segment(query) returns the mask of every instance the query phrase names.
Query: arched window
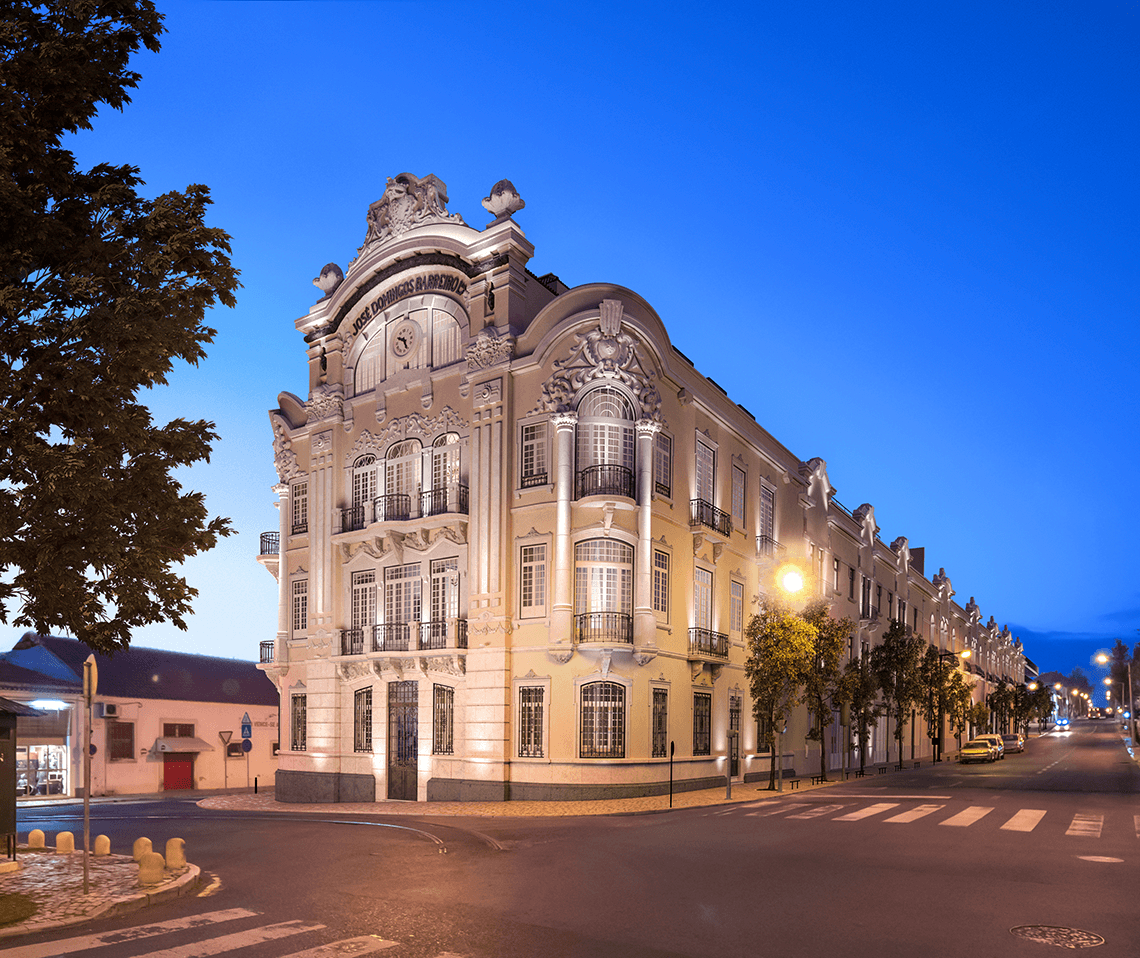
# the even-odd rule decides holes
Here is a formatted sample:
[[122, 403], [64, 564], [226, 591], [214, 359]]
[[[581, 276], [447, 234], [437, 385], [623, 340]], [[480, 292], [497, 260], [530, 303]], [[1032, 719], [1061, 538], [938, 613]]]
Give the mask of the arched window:
[[377, 521], [393, 521], [409, 519], [411, 513], [411, 503], [419, 491], [421, 464], [421, 447], [419, 441], [412, 439], [395, 443], [388, 451], [386, 458], [384, 495], [377, 499]]
[[371, 454], [366, 454], [357, 458], [352, 467], [352, 504], [346, 512], [342, 527], [344, 531], [363, 529], [372, 516], [372, 506], [377, 490], [377, 458]]
[[433, 368], [440, 368], [458, 361], [463, 356], [462, 339], [462, 332], [456, 319], [444, 309], [435, 308], [433, 312], [432, 340]]
[[626, 721], [625, 701], [626, 691], [624, 686], [611, 682], [592, 682], [583, 686], [581, 690], [580, 735], [580, 758], [619, 759], [625, 757]]
[[634, 448], [633, 407], [628, 397], [616, 387], [605, 385], [588, 391], [578, 404], [578, 425], [576, 498], [591, 495], [615, 495], [634, 498]]
[[456, 433], [446, 433], [436, 438], [432, 444], [430, 463], [430, 486], [422, 494], [421, 514], [426, 516], [449, 512], [467, 513], [467, 487], [460, 483], [460, 436]]
[[609, 538], [585, 540], [575, 546], [575, 633], [578, 642], [612, 642], [632, 643], [632, 598], [633, 548], [626, 543]]

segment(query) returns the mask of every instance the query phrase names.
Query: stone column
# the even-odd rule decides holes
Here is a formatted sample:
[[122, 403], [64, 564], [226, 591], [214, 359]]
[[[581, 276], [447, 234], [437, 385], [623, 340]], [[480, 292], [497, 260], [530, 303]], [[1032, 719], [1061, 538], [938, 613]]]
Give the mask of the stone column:
[[571, 544], [571, 507], [573, 499], [575, 429], [579, 417], [573, 412], [555, 414], [550, 419], [555, 430], [555, 473], [556, 525], [553, 564], [553, 602], [551, 612], [551, 644], [568, 644], [572, 642], [573, 630], [573, 556]]
[[271, 488], [279, 496], [279, 541], [278, 562], [279, 612], [274, 657], [275, 662], [287, 662], [288, 638], [290, 633], [291, 599], [287, 559], [288, 542], [291, 531], [291, 485], [287, 482], [281, 482]]
[[652, 550], [651, 541], [653, 485], [653, 448], [655, 437], [661, 428], [660, 423], [642, 419], [636, 423], [636, 486], [638, 509], [638, 545], [635, 561], [634, 590], [634, 648], [653, 647], [656, 643], [656, 617], [652, 603]]

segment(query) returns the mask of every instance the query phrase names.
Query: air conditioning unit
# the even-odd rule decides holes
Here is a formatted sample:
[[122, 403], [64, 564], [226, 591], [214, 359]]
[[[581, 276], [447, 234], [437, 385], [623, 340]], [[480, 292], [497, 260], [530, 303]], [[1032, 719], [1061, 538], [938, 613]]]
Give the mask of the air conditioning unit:
[[95, 705], [95, 718], [117, 718], [119, 714], [118, 705], [114, 703], [97, 702]]

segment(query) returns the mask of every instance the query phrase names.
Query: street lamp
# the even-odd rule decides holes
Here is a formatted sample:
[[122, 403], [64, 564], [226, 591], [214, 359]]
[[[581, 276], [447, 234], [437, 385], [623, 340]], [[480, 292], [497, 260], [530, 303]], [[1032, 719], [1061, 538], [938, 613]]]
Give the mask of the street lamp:
[[[1131, 662], [1126, 660], [1125, 664], [1127, 672], [1128, 696], [1128, 721], [1129, 741], [1132, 748], [1136, 748], [1136, 741], [1135, 712], [1133, 700], [1131, 669]], [[1108, 654], [1100, 653], [1096, 657], [1096, 661], [1101, 664], [1107, 664], [1109, 660]], [[1119, 705], [1122, 710], [1124, 705], [1122, 687], [1122, 695]]]

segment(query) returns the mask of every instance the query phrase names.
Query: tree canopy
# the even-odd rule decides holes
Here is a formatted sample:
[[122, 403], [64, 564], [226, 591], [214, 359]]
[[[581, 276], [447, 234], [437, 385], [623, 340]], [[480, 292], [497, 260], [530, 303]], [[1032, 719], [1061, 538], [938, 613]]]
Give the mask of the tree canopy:
[[164, 385], [176, 359], [196, 366], [216, 332], [203, 321], [214, 304], [233, 306], [238, 282], [226, 232], [204, 225], [210, 191], [199, 184], [149, 200], [138, 195], [139, 168], [101, 164], [83, 171], [64, 144], [66, 135], [90, 127], [101, 105], [123, 109], [141, 76], [127, 67], [140, 46], [157, 52], [162, 18], [150, 2], [66, 0], [37, 3], [8, 0], [0, 10], [0, 621], [69, 633], [105, 653], [129, 646], [131, 629], [166, 619], [183, 629], [196, 592], [176, 570], [181, 561], [213, 546], [230, 531], [228, 519], [209, 517], [201, 494], [183, 489], [173, 470], [208, 458], [215, 435], [213, 422], [178, 420], [155, 425], [139, 391]]

